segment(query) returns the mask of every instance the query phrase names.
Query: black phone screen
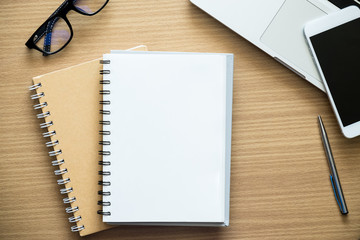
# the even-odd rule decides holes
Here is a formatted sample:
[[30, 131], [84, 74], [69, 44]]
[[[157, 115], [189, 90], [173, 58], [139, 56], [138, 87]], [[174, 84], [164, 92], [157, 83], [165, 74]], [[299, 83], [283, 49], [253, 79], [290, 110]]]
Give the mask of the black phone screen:
[[360, 18], [356, 19], [311, 37], [310, 38], [321, 68], [334, 101], [342, 122], [345, 127], [360, 120]]

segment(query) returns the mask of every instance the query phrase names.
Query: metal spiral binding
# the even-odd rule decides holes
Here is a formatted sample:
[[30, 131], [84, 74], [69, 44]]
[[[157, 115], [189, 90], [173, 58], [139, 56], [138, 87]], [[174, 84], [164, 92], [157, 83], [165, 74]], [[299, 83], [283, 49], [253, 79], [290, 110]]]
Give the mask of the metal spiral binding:
[[54, 135], [56, 135], [56, 131], [50, 131], [48, 132], [42, 133], [43, 137], [50, 137]]
[[48, 111], [43, 113], [37, 114], [37, 118], [44, 118], [50, 116], [50, 112]]
[[[103, 159], [107, 157], [111, 155], [111, 152], [103, 149], [99, 151], [99, 155], [103, 156], [102, 160], [99, 161], [99, 165], [104, 166], [108, 166], [112, 163]], [[111, 94], [111, 91], [107, 89], [103, 89], [99, 91], [100, 95], [106, 96]], [[103, 99], [98, 103], [103, 106], [106, 106], [111, 104], [110, 100]], [[103, 140], [99, 141], [99, 145], [103, 146], [107, 146], [111, 145], [111, 141]], [[104, 196], [110, 196], [112, 192], [108, 191], [104, 191], [100, 190], [97, 194]], [[103, 170], [98, 172], [98, 174], [104, 176], [110, 176], [112, 172]], [[102, 109], [98, 112], [102, 115], [111, 115], [111, 111], [109, 110]], [[109, 186], [112, 184], [108, 181], [99, 181], [97, 185], [104, 186]], [[103, 120], [99, 121], [99, 125], [107, 126], [111, 124], [111, 122], [107, 120]], [[96, 212], [101, 215], [110, 216], [111, 212], [107, 211], [99, 210]], [[100, 130], [99, 134], [104, 136], [111, 135], [111, 132], [107, 130]], [[112, 204], [108, 201], [98, 201], [98, 205], [105, 206], [109, 206]], [[105, 75], [110, 74], [110, 70], [100, 70], [100, 74], [105, 78]], [[99, 82], [102, 85], [109, 85], [112, 81], [104, 79]], [[110, 60], [100, 60], [100, 64], [110, 64]]]
[[40, 83], [36, 83], [38, 84], [35, 84], [29, 87], [30, 92], [32, 90], [36, 90], [38, 88], [42, 87], [42, 84]]
[[58, 159], [60, 160], [55, 160], [51, 162], [52, 164], [52, 166], [59, 166], [63, 164], [65, 162], [64, 159]]
[[67, 194], [73, 191], [73, 189], [71, 186], [70, 188], [66, 188], [60, 189], [60, 193], [63, 194]]
[[110, 90], [101, 90], [98, 92], [102, 95], [110, 95], [111, 91], [110, 93]]
[[105, 115], [109, 115], [112, 113], [108, 110], [99, 110], [99, 113]]
[[64, 174], [68, 172], [67, 168], [63, 169], [59, 169], [54, 171], [55, 176], [56, 175], [60, 175]]
[[34, 109], [37, 110], [35, 109], [40, 109], [47, 106], [47, 102], [42, 102], [44, 103], [40, 103], [33, 106]]
[[[67, 187], [66, 185], [71, 182], [69, 178], [62, 178], [57, 180], [57, 185], [63, 185], [66, 187], [59, 190], [61, 194], [68, 194], [74, 191], [72, 187]], [[40, 102], [32, 107], [36, 110], [46, 108], [49, 104], [46, 102]], [[45, 92], [40, 92], [30, 96], [31, 99], [40, 101], [39, 99], [45, 96]], [[40, 129], [46, 129], [55, 124], [51, 120], [40, 124]], [[50, 111], [43, 111], [42, 113], [35, 115], [40, 119], [45, 119], [51, 115]], [[85, 225], [75, 225], [71, 227], [71, 232], [76, 232], [85, 229]], [[54, 171], [54, 175], [62, 175], [68, 172], [67, 168], [61, 168]], [[53, 140], [45, 143], [46, 147], [53, 147], [59, 144], [59, 140]], [[73, 216], [69, 217], [69, 222], [73, 223], [78, 222], [83, 218], [79, 215], [80, 216]], [[64, 159], [53, 160], [51, 163], [54, 166], [60, 166], [65, 163]], [[76, 201], [76, 197], [68, 197], [63, 199], [64, 204], [68, 204], [72, 203]], [[53, 157], [62, 154], [62, 149], [55, 150], [49, 152], [49, 156]], [[55, 135], [57, 131], [54, 130], [42, 133], [43, 137], [51, 137]], [[74, 207], [68, 207], [64, 210], [68, 213], [74, 213], [80, 209], [76, 206]], [[29, 87], [30, 92], [31, 91], [39, 89], [42, 85], [40, 82]]]
[[58, 179], [57, 181], [58, 185], [63, 185], [70, 182], [70, 178], [65, 178], [67, 179]]
[[72, 226], [71, 229], [72, 232], [77, 232], [82, 230], [85, 229], [84, 225], [79, 226], [75, 225], [76, 226]]
[[100, 74], [103, 75], [112, 73], [109, 71], [111, 70], [100, 70]]
[[104, 131], [103, 130], [99, 131], [99, 134], [102, 135], [111, 135], [111, 132], [109, 131]]
[[99, 141], [99, 145], [111, 145], [111, 142], [109, 141]]
[[110, 80], [100, 80], [100, 84], [110, 84]]
[[100, 190], [99, 192], [98, 190], [98, 195], [106, 196], [110, 196], [111, 194], [112, 193], [108, 191], [104, 191]]
[[99, 101], [99, 104], [104, 105], [110, 105], [111, 104], [110, 100], [102, 100], [104, 101]]
[[50, 151], [49, 153], [49, 156], [56, 156], [62, 154], [62, 150], [61, 149], [59, 150]]
[[39, 93], [29, 96], [32, 98], [30, 99], [36, 100], [34, 99], [38, 99], [45, 96], [46, 95], [42, 92], [40, 93]]
[[98, 185], [106, 186], [110, 186], [111, 184], [111, 182], [107, 181], [100, 181], [99, 180]]
[[99, 161], [99, 165], [107, 166], [111, 165], [111, 162], [109, 161]]
[[82, 219], [81, 216], [76, 216], [78, 217], [73, 216], [68, 218], [69, 220], [69, 222], [77, 222], [81, 220]]
[[99, 124], [104, 125], [109, 125], [112, 123], [109, 121], [99, 121]]
[[53, 121], [49, 121], [49, 122], [42, 123], [40, 124], [40, 128], [47, 128], [53, 125]]
[[106, 156], [111, 155], [111, 152], [109, 151], [105, 151], [101, 150], [100, 152], [99, 150], [99, 155], [105, 155]]
[[97, 213], [98, 214], [106, 216], [110, 216], [111, 214], [111, 212], [106, 211], [108, 212], [106, 212], [102, 210], [98, 210]]
[[59, 141], [58, 140], [54, 140], [54, 141], [47, 142], [45, 143], [46, 147], [52, 147], [59, 144]]
[[79, 207], [75, 206], [77, 207], [68, 207], [65, 209], [66, 213], [73, 213], [79, 210]]
[[110, 202], [98, 201], [98, 205], [105, 206], [109, 206], [112, 204]]
[[63, 200], [64, 204], [68, 204], [76, 201], [76, 197], [72, 197], [70, 198], [64, 198]]
[[109, 171], [99, 171], [98, 174], [103, 176], [107, 176], [111, 175], [111, 172]]

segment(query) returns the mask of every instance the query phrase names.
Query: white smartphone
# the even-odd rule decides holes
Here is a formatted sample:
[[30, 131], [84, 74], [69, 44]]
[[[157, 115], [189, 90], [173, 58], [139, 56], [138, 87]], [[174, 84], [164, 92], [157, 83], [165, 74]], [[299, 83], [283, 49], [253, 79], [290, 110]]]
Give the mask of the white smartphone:
[[336, 12], [310, 22], [305, 25], [304, 32], [315, 62], [317, 66], [327, 93], [329, 99], [341, 129], [345, 137], [350, 138], [360, 135], [360, 8], [351, 6]]

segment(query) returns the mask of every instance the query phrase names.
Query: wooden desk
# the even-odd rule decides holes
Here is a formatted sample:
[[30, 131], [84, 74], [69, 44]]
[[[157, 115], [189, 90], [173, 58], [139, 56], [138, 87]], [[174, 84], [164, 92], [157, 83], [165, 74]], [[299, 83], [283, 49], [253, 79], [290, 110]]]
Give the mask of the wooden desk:
[[[2, 0], [0, 4], [0, 26], [1, 30], [0, 65], [2, 77], [0, 99], [1, 106], [0, 119], [0, 183], [1, 188], [0, 207], [0, 239], [80, 239], [77, 233], [71, 233], [51, 164], [33, 109], [27, 88], [31, 83], [31, 77], [100, 57], [104, 53], [112, 49], [125, 49], [141, 44], [147, 45], [150, 50], [166, 51], [213, 52], [227, 52], [235, 54], [231, 194], [231, 205], [230, 228], [149, 227], [121, 227], [92, 235], [85, 239], [287, 239], [360, 239], [360, 138], [349, 140], [342, 136], [325, 94], [278, 63], [245, 40], [194, 6], [189, 1], [141, 0], [136, 1], [112, 0], [100, 14], [92, 17], [83, 16], [73, 12], [69, 14], [75, 36], [69, 46], [61, 53], [45, 58], [38, 51], [26, 49], [24, 43], [37, 27], [59, 6], [62, 1], [22, 1]], [[329, 172], [320, 137], [317, 122], [317, 114], [322, 115], [332, 146], [348, 207], [350, 212], [348, 216], [341, 216], [329, 180]]]

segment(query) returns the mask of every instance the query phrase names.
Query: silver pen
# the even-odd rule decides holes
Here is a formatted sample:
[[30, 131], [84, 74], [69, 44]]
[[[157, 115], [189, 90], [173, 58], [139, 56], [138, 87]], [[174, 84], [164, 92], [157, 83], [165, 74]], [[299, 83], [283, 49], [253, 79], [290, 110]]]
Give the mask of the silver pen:
[[327, 135], [325, 128], [320, 115], [319, 114], [318, 118], [321, 135], [322, 140], [326, 156], [327, 157], [330, 170], [330, 179], [333, 189], [335, 197], [336, 200], [340, 208], [340, 212], [343, 214], [348, 214], [348, 211], [344, 196], [342, 190], [339, 177], [336, 168], [329, 141]]

